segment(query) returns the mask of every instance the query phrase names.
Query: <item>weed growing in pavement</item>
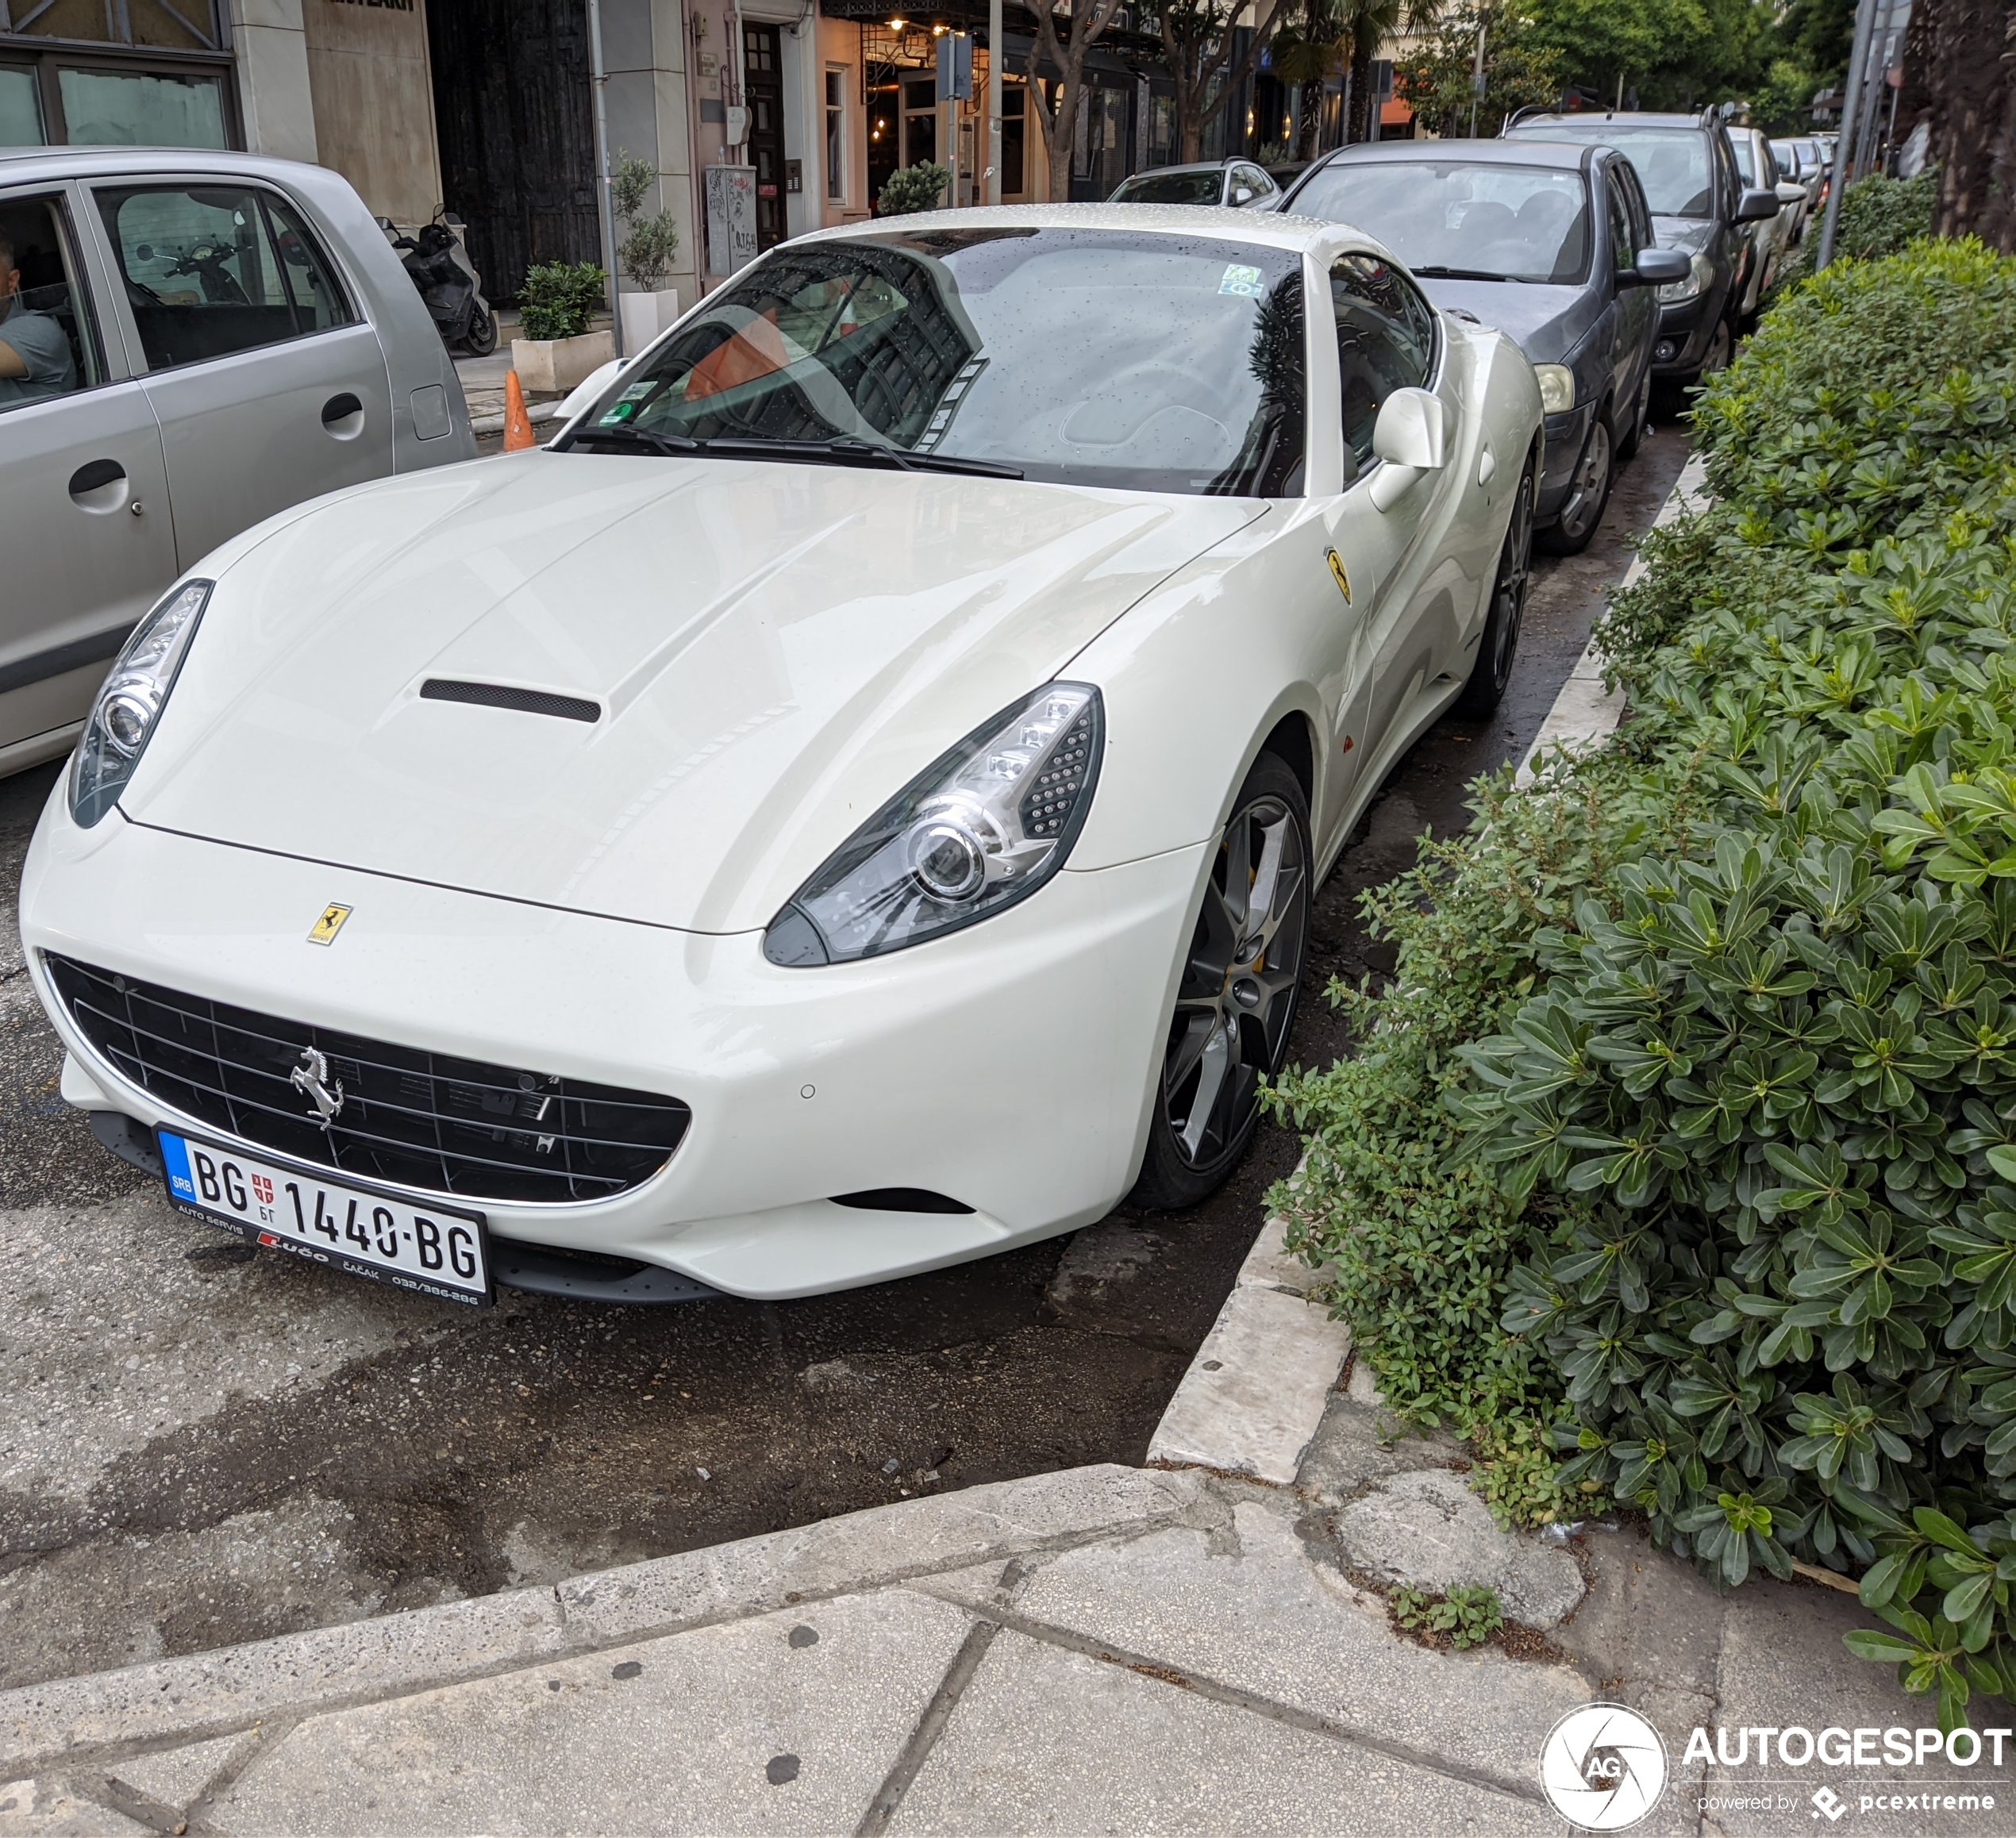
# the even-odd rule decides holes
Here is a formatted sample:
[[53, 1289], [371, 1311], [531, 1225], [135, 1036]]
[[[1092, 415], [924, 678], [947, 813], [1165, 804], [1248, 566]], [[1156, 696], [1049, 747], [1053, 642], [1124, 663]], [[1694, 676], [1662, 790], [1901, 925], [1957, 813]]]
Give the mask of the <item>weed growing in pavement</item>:
[[1445, 1596], [1432, 1595], [1405, 1585], [1395, 1589], [1389, 1598], [1389, 1610], [1397, 1625], [1412, 1633], [1446, 1636], [1449, 1644], [1460, 1650], [1483, 1644], [1504, 1626], [1502, 1607], [1495, 1590], [1486, 1584], [1452, 1586]]
[[[1972, 1691], [2016, 1694], [2016, 263], [1968, 244], [1922, 244], [1883, 263], [1841, 264], [1775, 307], [1749, 348], [1702, 393], [1695, 427], [1719, 502], [1647, 543], [1649, 571], [1602, 629], [1632, 712], [1614, 746], [1514, 797], [1503, 778], [1480, 784], [1471, 835], [1425, 846], [1414, 873], [1367, 900], [1400, 951], [1391, 988], [1342, 991], [1359, 1052], [1345, 1067], [1282, 1080], [1276, 1102], [1312, 1130], [1308, 1170], [1279, 1193], [1302, 1248], [1336, 1265], [1334, 1299], [1396, 1409], [1452, 1419], [1479, 1442], [1479, 1484], [1514, 1518], [1562, 1516], [1559, 1499], [1605, 1494], [1645, 1510], [1652, 1536], [1729, 1586], [1801, 1559], [1861, 1575], [1862, 1598], [1897, 1629], [1850, 1640], [1959, 1722]], [[1544, 1442], [1567, 1458], [1534, 1490]]]

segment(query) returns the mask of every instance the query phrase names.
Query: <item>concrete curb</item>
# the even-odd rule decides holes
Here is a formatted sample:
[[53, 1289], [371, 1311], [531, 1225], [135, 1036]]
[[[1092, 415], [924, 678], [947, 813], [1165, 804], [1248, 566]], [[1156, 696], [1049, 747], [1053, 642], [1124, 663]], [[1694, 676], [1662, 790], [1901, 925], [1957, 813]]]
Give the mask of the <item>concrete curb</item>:
[[1206, 1478], [1104, 1464], [963, 1490], [529, 1589], [0, 1692], [0, 1782], [88, 1759], [187, 1744], [275, 1721], [435, 1689], [696, 1627], [771, 1613], [789, 1605], [1091, 1541], [1116, 1531], [1170, 1522], [1198, 1503]]
[[[1534, 782], [1546, 758], [1564, 751], [1572, 752], [1602, 740], [1616, 727], [1625, 706], [1622, 689], [1606, 691], [1603, 681], [1606, 663], [1593, 636], [1560, 690], [1518, 768], [1515, 782], [1523, 786]], [[1699, 456], [1689, 459], [1654, 522], [1655, 529], [1668, 523], [1685, 511], [1696, 511], [1706, 506], [1704, 466]], [[1641, 555], [1634, 557], [1618, 590], [1627, 590], [1645, 573], [1645, 563]]]

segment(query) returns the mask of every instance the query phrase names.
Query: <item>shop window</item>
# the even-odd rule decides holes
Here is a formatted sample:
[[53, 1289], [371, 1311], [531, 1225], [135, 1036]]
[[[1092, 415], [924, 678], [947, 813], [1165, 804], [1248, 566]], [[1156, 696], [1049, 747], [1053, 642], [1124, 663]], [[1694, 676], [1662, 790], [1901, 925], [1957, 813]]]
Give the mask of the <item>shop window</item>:
[[73, 144], [113, 144], [221, 148], [227, 147], [221, 83], [212, 76], [185, 77], [96, 69], [64, 68], [59, 72], [60, 90], [69, 142]]
[[37, 81], [33, 71], [0, 66], [0, 147], [38, 146], [45, 144], [46, 137], [42, 121]]
[[825, 105], [826, 196], [830, 202], [844, 203], [846, 195], [845, 175], [845, 115], [846, 71], [833, 67], [825, 72]]
[[262, 190], [206, 185], [100, 190], [97, 197], [125, 279], [148, 364], [156, 370], [225, 356], [352, 322], [354, 315], [323, 255], [292, 210]]
[[1004, 198], [1022, 196], [1028, 190], [1025, 166], [1026, 133], [1026, 91], [1022, 87], [1004, 85], [1002, 94], [1002, 194]]
[[907, 80], [902, 83], [904, 112], [904, 164], [911, 165], [937, 160], [937, 109], [935, 76], [921, 81]]

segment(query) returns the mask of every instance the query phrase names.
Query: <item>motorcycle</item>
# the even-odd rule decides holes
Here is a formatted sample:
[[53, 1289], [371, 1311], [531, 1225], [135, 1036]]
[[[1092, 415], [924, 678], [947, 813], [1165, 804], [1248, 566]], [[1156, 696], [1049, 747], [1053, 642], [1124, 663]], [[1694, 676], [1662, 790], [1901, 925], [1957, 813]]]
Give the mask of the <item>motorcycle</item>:
[[499, 334], [495, 315], [481, 292], [481, 279], [463, 246], [460, 221], [438, 210], [435, 220], [421, 227], [414, 236], [402, 236], [388, 218], [378, 220], [393, 248], [402, 252], [402, 263], [419, 292], [445, 344], [452, 350], [459, 344], [471, 355], [485, 357], [494, 351]]

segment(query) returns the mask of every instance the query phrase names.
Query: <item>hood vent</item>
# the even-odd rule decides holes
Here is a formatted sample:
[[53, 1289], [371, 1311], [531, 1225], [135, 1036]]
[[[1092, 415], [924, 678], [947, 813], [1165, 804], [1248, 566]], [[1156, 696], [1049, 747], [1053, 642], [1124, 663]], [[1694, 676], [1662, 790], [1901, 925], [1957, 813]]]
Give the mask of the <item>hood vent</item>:
[[429, 678], [423, 683], [420, 694], [425, 699], [484, 706], [594, 724], [602, 712], [598, 702], [555, 693], [462, 680]]

